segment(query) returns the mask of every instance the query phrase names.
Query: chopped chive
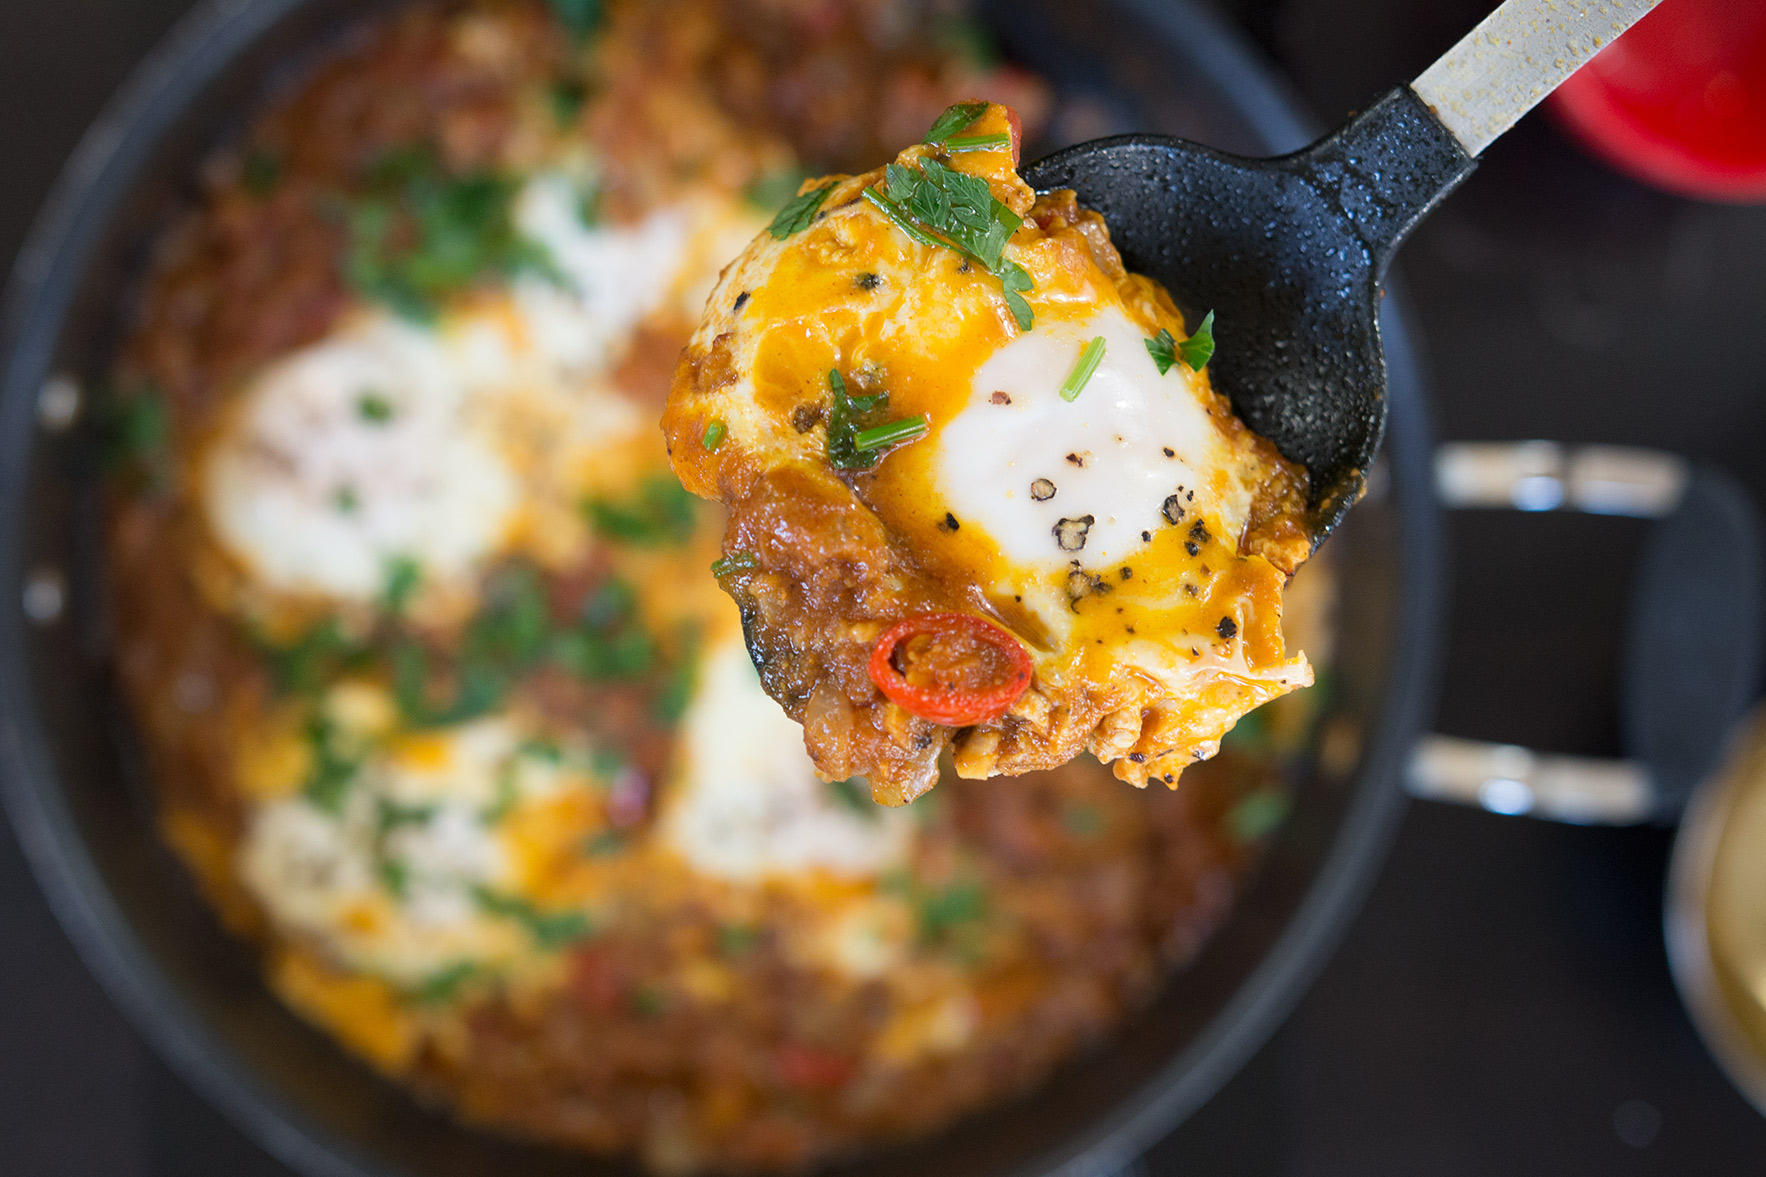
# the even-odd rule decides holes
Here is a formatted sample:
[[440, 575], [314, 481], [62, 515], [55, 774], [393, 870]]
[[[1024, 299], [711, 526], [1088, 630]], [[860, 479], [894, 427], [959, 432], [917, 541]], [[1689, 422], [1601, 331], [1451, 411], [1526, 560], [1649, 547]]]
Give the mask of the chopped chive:
[[709, 452], [715, 451], [727, 435], [727, 425], [720, 419], [714, 418], [707, 425], [702, 437], [702, 447]]
[[1194, 371], [1199, 371], [1210, 361], [1215, 349], [1212, 329], [1214, 320], [1214, 312], [1210, 310], [1190, 337], [1177, 345], [1177, 353], [1186, 365]]
[[1094, 338], [1085, 345], [1074, 367], [1060, 387], [1058, 392], [1063, 399], [1070, 402], [1077, 398], [1098, 367], [1105, 352], [1105, 341], [1102, 335]]
[[1006, 149], [1010, 147], [1011, 137], [1009, 133], [954, 137], [944, 142], [944, 149], [949, 153]]
[[757, 558], [752, 552], [739, 551], [730, 554], [718, 560], [711, 565], [711, 571], [714, 577], [721, 578], [731, 572], [751, 570], [759, 566]]
[[915, 440], [929, 433], [929, 424], [924, 414], [891, 422], [860, 431], [854, 435], [854, 448], [863, 451], [877, 450]]

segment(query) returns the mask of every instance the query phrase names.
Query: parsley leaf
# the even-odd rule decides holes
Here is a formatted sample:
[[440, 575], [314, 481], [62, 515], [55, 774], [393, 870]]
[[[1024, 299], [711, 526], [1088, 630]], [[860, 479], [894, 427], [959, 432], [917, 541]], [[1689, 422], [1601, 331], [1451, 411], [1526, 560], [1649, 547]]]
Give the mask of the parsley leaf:
[[966, 130], [985, 114], [988, 104], [982, 101], [973, 101], [951, 105], [937, 118], [923, 141], [928, 144], [940, 143]]
[[303, 787], [303, 795], [317, 807], [331, 814], [339, 813], [361, 766], [360, 757], [348, 755], [339, 745], [338, 734], [334, 724], [321, 713], [309, 719], [305, 731], [310, 757], [309, 769]]
[[550, 7], [559, 23], [570, 35], [579, 40], [586, 39], [600, 25], [604, 12], [603, 0], [549, 0]]
[[775, 240], [783, 240], [808, 227], [812, 222], [833, 187], [831, 183], [796, 196], [784, 205], [768, 226], [768, 231]]
[[1194, 371], [1199, 371], [1210, 361], [1215, 349], [1213, 334], [1214, 311], [1210, 310], [1190, 337], [1178, 345], [1177, 352], [1184, 363]]
[[1161, 328], [1156, 335], [1144, 341], [1146, 349], [1161, 375], [1165, 375], [1177, 361], [1175, 341], [1169, 330]]
[[1030, 275], [1021, 265], [1004, 257], [1004, 248], [1023, 220], [994, 197], [985, 180], [955, 170], [933, 159], [924, 159], [918, 168], [892, 163], [885, 167], [886, 193], [868, 187], [862, 195], [908, 235], [923, 244], [945, 247], [969, 258], [1000, 279], [1006, 301], [1020, 330], [1029, 330], [1033, 323], [1032, 309], [1022, 295], [1035, 287]]
[[698, 516], [694, 497], [671, 474], [659, 473], [645, 478], [632, 498], [624, 500], [592, 499], [584, 505], [591, 522], [607, 538], [639, 546], [673, 547], [685, 543], [694, 533]]
[[808, 178], [802, 169], [793, 164], [764, 172], [750, 183], [744, 191], [744, 197], [759, 210], [777, 208], [796, 197], [803, 181]]
[[501, 894], [480, 886], [474, 892], [474, 897], [481, 909], [488, 913], [512, 920], [524, 926], [541, 949], [561, 948], [592, 935], [594, 930], [586, 912], [571, 910], [549, 912], [539, 909], [521, 896]]
[[578, 677], [590, 681], [630, 681], [651, 672], [660, 654], [637, 614], [637, 593], [623, 581], [609, 580], [585, 601], [579, 612], [576, 626], [552, 636], [549, 653], [551, 660]]
[[483, 171], [460, 176], [449, 175], [432, 149], [417, 147], [392, 152], [370, 169], [365, 191], [347, 209], [343, 271], [350, 284], [361, 294], [417, 321], [432, 320], [444, 298], [486, 276], [509, 276], [521, 271], [554, 272], [546, 249], [522, 236], [514, 225], [512, 207], [520, 185], [516, 178]]
[[883, 423], [880, 419], [888, 404], [888, 393], [883, 392], [855, 397], [849, 396], [845, 382], [838, 370], [829, 370], [829, 380], [832, 396], [826, 435], [826, 453], [829, 464], [837, 469], [850, 470], [868, 469], [875, 466], [880, 456], [874, 449], [861, 449], [857, 443], [858, 434], [866, 429]]

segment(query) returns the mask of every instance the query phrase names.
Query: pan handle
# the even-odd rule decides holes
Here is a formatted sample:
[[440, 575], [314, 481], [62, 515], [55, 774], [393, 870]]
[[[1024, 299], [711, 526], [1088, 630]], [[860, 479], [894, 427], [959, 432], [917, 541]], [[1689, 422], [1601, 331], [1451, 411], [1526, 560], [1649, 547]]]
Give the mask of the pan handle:
[[1435, 734], [1421, 737], [1408, 765], [1407, 790], [1415, 797], [1474, 805], [1496, 813], [1529, 815], [1580, 824], [1631, 824], [1675, 821], [1693, 787], [1714, 768], [1729, 730], [1754, 695], [1760, 675], [1762, 569], [1760, 521], [1748, 494], [1721, 472], [1657, 450], [1532, 441], [1515, 443], [1448, 443], [1438, 448], [1435, 463], [1436, 491], [1444, 506], [1455, 509], [1561, 510], [1655, 520], [1634, 585], [1623, 670], [1622, 720], [1628, 758], [1611, 760], [1549, 754], [1515, 746]]

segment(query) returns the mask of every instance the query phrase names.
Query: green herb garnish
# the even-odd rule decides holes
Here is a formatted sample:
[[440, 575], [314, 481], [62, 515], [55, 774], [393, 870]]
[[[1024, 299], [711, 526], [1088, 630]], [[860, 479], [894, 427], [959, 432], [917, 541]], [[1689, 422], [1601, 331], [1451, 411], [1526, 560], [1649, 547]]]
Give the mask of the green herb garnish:
[[586, 89], [580, 82], [573, 80], [561, 80], [553, 83], [548, 89], [547, 95], [555, 121], [563, 127], [575, 126], [586, 98]]
[[1213, 334], [1214, 312], [1210, 310], [1193, 333], [1177, 347], [1178, 354], [1185, 364], [1194, 371], [1200, 371], [1210, 361], [1215, 349]]
[[1177, 361], [1175, 341], [1169, 330], [1161, 328], [1156, 335], [1143, 341], [1146, 349], [1161, 375], [1165, 375]]
[[395, 414], [391, 400], [382, 392], [370, 390], [364, 392], [358, 397], [357, 406], [358, 415], [362, 420], [377, 424], [389, 422]]
[[738, 924], [722, 924], [718, 930], [719, 953], [728, 958], [735, 958], [745, 956], [754, 951], [760, 940], [759, 930], [752, 925]]
[[862, 195], [912, 238], [923, 244], [947, 248], [973, 261], [1001, 280], [1005, 298], [1020, 330], [1029, 330], [1033, 322], [1032, 310], [1022, 295], [1035, 287], [1024, 267], [1004, 256], [1005, 245], [1021, 225], [1023, 220], [994, 197], [984, 179], [956, 171], [934, 159], [923, 159], [917, 168], [891, 163], [885, 167], [886, 192], [867, 188]]
[[580, 678], [590, 681], [630, 681], [650, 672], [661, 656], [655, 642], [642, 626], [635, 591], [623, 581], [609, 580], [585, 601], [579, 611], [576, 626], [551, 637], [550, 659]]
[[488, 913], [512, 920], [523, 925], [541, 949], [557, 949], [593, 935], [593, 927], [586, 913], [579, 911], [546, 912], [539, 909], [522, 897], [502, 894], [480, 887], [474, 889], [474, 897], [479, 906]]
[[901, 419], [860, 431], [854, 435], [854, 447], [860, 451], [879, 451], [923, 437], [929, 432], [929, 423], [922, 413], [914, 417]]
[[398, 555], [388, 562], [385, 584], [380, 599], [381, 612], [390, 617], [400, 617], [408, 607], [420, 584], [421, 578], [421, 565], [410, 555]]
[[977, 883], [958, 881], [939, 889], [919, 889], [914, 900], [921, 938], [926, 941], [935, 942], [948, 937], [962, 926], [980, 920], [985, 912], [985, 893]]
[[460, 961], [443, 968], [425, 978], [407, 993], [410, 999], [419, 1004], [434, 1004], [452, 999], [458, 992], [462, 985], [478, 973], [481, 967], [473, 961]]
[[1194, 371], [1200, 371], [1211, 359], [1214, 349], [1212, 329], [1215, 314], [1211, 310], [1205, 316], [1194, 334], [1182, 342], [1177, 342], [1168, 330], [1162, 328], [1156, 335], [1144, 341], [1147, 350], [1162, 376], [1180, 359]]
[[1228, 830], [1237, 841], [1244, 843], [1256, 841], [1273, 832], [1286, 818], [1291, 809], [1291, 801], [1288, 794], [1278, 788], [1269, 788], [1247, 795], [1230, 809], [1225, 817]]
[[759, 210], [777, 209], [795, 197], [807, 176], [802, 170], [794, 165], [766, 171], [750, 183], [744, 191], [744, 197]]
[[585, 839], [582, 846], [583, 853], [589, 857], [607, 857], [624, 851], [628, 840], [616, 830], [603, 829]]
[[658, 986], [651, 984], [638, 985], [633, 991], [631, 999], [634, 1011], [646, 1019], [653, 1019], [661, 1017], [667, 1011], [668, 1001], [666, 993]]
[[691, 538], [698, 522], [694, 497], [670, 474], [658, 473], [645, 478], [632, 498], [619, 501], [604, 499], [591, 500], [584, 506], [591, 521], [606, 538], [641, 546], [678, 546]]
[[1093, 337], [1084, 347], [1075, 365], [1059, 388], [1059, 394], [1063, 400], [1071, 402], [1078, 397], [1099, 366], [1105, 352], [1106, 344], [1103, 336]]
[[707, 425], [702, 436], [702, 447], [709, 452], [714, 452], [719, 446], [727, 435], [727, 427], [724, 421], [714, 418]]
[[954, 154], [975, 151], [1009, 149], [1011, 142], [1010, 133], [1001, 133], [983, 135], [954, 137], [944, 142], [943, 146], [947, 153]]
[[1070, 833], [1078, 837], [1091, 838], [1102, 832], [1105, 824], [1104, 814], [1100, 808], [1093, 804], [1075, 801], [1069, 801], [1063, 805], [1061, 815], [1063, 827]]
[[278, 694], [302, 696], [313, 694], [341, 668], [360, 663], [369, 651], [345, 636], [336, 618], [327, 617], [304, 632], [290, 645], [277, 645], [260, 639], [260, 648], [267, 659]]
[[862, 777], [854, 777], [843, 780], [828, 782], [827, 786], [836, 801], [844, 808], [865, 820], [874, 822], [880, 819], [883, 809], [874, 801], [869, 783]]
[[279, 184], [282, 174], [282, 163], [277, 157], [260, 148], [255, 148], [246, 154], [241, 163], [240, 178], [243, 186], [248, 194], [261, 201], [271, 195]]
[[713, 576], [720, 579], [728, 574], [739, 571], [748, 571], [758, 567], [758, 559], [752, 552], [738, 551], [729, 554], [714, 562], [710, 567]]
[[875, 466], [887, 448], [923, 437], [930, 429], [924, 414], [892, 421], [878, 421], [888, 408], [888, 393], [884, 391], [855, 397], [848, 394], [846, 384], [838, 370], [829, 370], [829, 382], [832, 396], [826, 435], [826, 453], [829, 464], [837, 469], [860, 470]]
[[596, 30], [604, 15], [603, 0], [549, 0], [550, 7], [559, 23], [570, 35], [580, 41], [585, 39]]
[[361, 766], [359, 757], [348, 755], [338, 745], [338, 733], [334, 724], [321, 713], [308, 720], [305, 731], [310, 757], [308, 773], [303, 786], [303, 795], [318, 808], [334, 815], [339, 813]]
[[777, 240], [783, 240], [808, 227], [813, 221], [832, 188], [831, 183], [796, 196], [784, 205], [768, 226], [769, 233]]
[[928, 144], [941, 143], [967, 129], [985, 114], [988, 104], [982, 100], [951, 105], [936, 119], [923, 141]]
[[683, 718], [691, 701], [698, 679], [700, 636], [696, 628], [686, 627], [681, 632], [677, 652], [669, 666], [657, 692], [653, 706], [654, 715], [665, 725], [674, 726]]
[[371, 169], [363, 192], [347, 209], [343, 273], [357, 292], [419, 322], [432, 319], [443, 299], [485, 277], [509, 276], [522, 271], [556, 273], [545, 248], [521, 235], [513, 224], [512, 207], [520, 182], [514, 177], [482, 171], [458, 176], [446, 172], [433, 149], [418, 147], [392, 152]]

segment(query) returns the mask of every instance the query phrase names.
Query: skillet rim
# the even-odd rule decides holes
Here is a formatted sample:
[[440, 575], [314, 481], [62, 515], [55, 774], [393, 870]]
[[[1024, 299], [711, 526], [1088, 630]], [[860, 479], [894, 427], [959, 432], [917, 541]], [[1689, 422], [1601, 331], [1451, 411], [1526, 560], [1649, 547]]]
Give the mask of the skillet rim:
[[[1428, 478], [1429, 429], [1422, 377], [1398, 283], [1389, 279], [1383, 326], [1392, 397], [1386, 452], [1396, 513], [1400, 604], [1387, 689], [1346, 809], [1326, 854], [1277, 940], [1203, 1031], [1125, 1101], [1020, 1173], [1057, 1177], [1089, 1177], [1125, 1166], [1213, 1095], [1267, 1039], [1298, 1001], [1342, 938], [1383, 864], [1405, 804], [1400, 781], [1405, 753], [1432, 707], [1438, 680], [1441, 608], [1441, 526]], [[26, 485], [38, 443], [35, 405], [69, 307], [102, 233], [148, 157], [183, 113], [243, 51], [309, 0], [204, 0], [178, 21], [128, 78], [84, 135], [49, 192], [12, 269], [0, 321], [0, 584], [20, 585]], [[317, 1125], [263, 1082], [171, 985], [116, 904], [70, 809], [49, 751], [26, 661], [27, 621], [16, 606], [0, 611], [0, 796], [39, 885], [85, 963], [144, 1039], [188, 1081], [278, 1160], [301, 1172], [328, 1177], [358, 1177], [395, 1171]], [[1193, 62], [1197, 74], [1276, 150], [1295, 150], [1315, 137], [1297, 99], [1234, 28], [1193, 1], [1115, 0]]]

